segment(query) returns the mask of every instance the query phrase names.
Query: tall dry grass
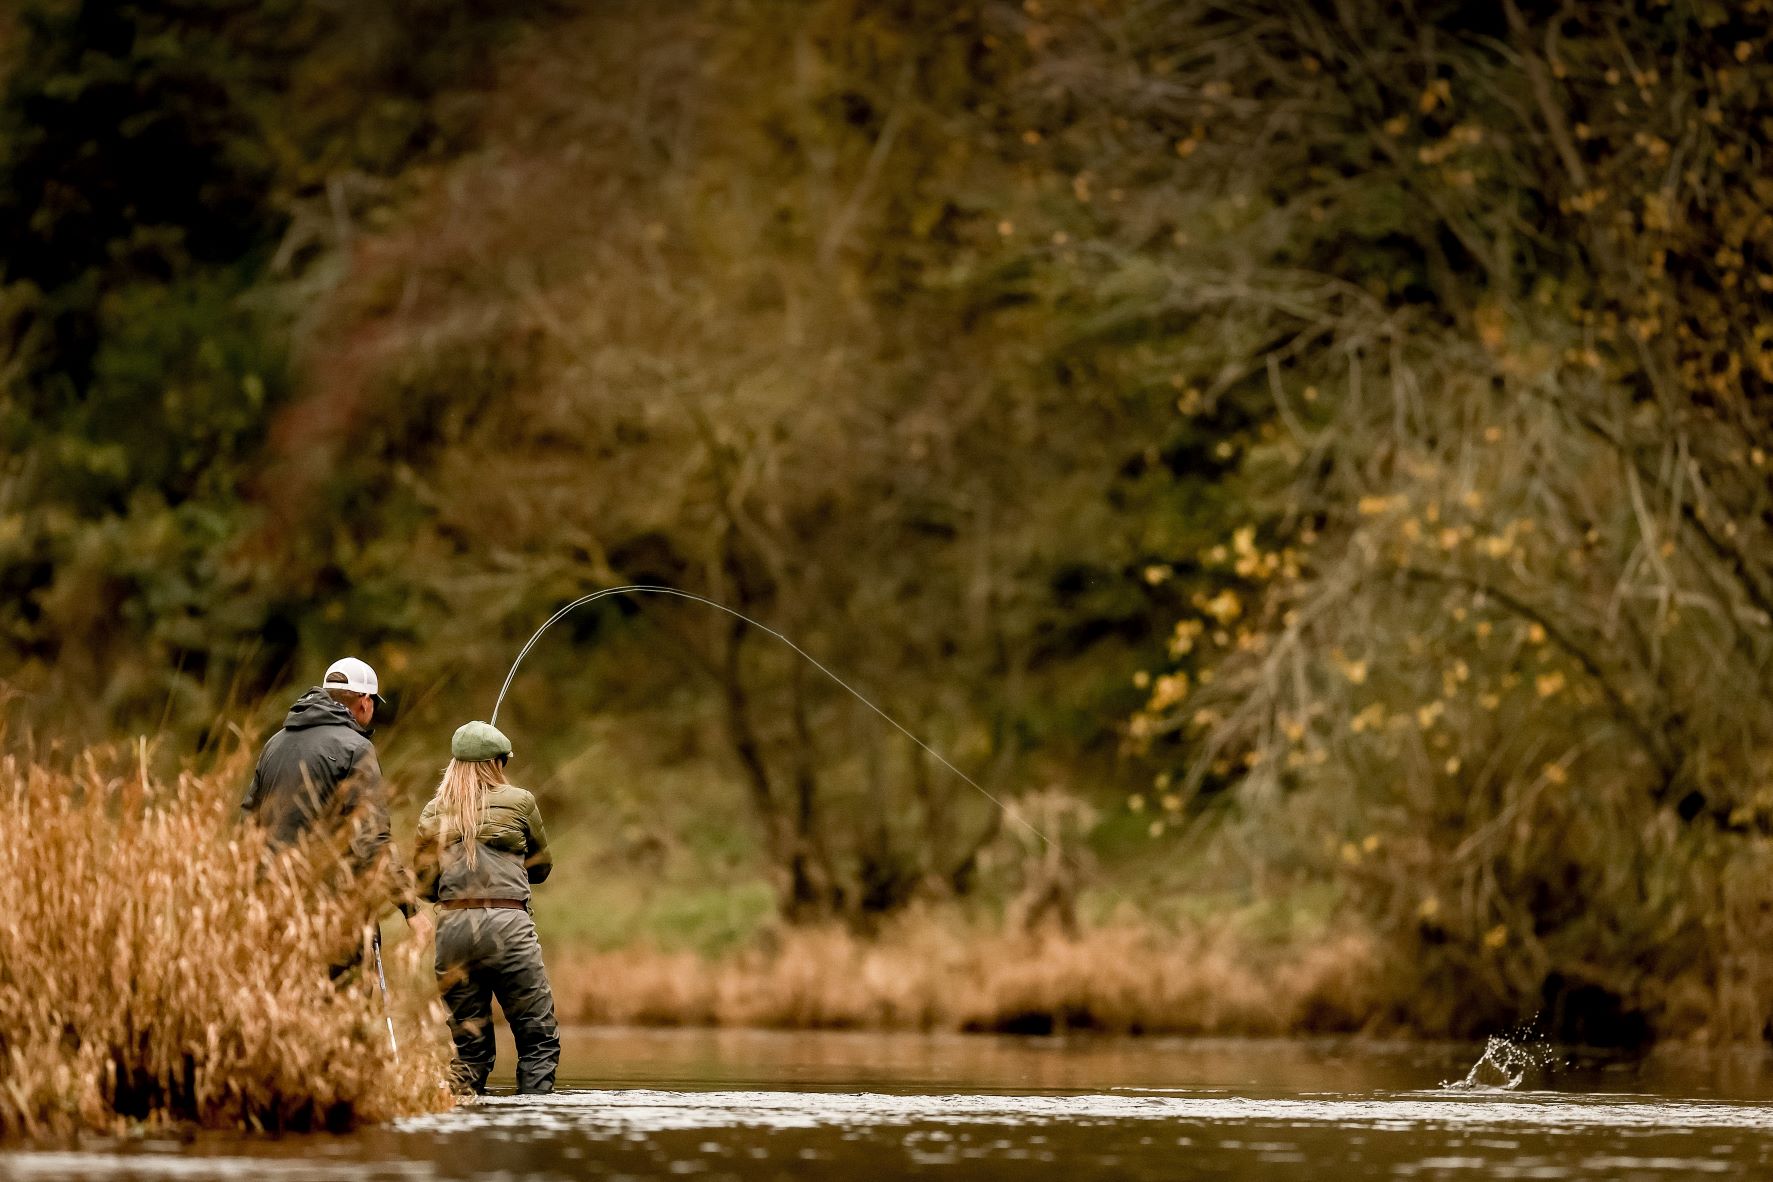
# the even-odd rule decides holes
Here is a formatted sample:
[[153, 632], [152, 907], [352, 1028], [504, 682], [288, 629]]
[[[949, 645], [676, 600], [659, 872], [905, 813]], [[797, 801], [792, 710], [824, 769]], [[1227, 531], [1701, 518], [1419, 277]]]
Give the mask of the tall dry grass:
[[8, 755], [0, 764], [0, 1136], [57, 1137], [84, 1129], [115, 1130], [134, 1122], [275, 1130], [336, 1129], [447, 1105], [439, 1084], [446, 1059], [434, 1023], [400, 1012], [401, 1054], [393, 1058], [372, 973], [335, 985], [328, 972], [358, 935], [369, 883], [353, 884], [336, 873], [337, 862], [318, 850], [266, 859], [262, 844], [233, 822], [242, 768], [155, 782], [143, 751], [86, 754], [71, 768], [51, 768]]
[[1352, 933], [1328, 938], [1302, 950], [1256, 949], [1228, 929], [1205, 927], [1179, 934], [1132, 926], [1095, 928], [1075, 937], [987, 930], [927, 914], [902, 918], [873, 939], [859, 937], [844, 928], [786, 929], [766, 948], [750, 948], [719, 959], [639, 948], [559, 957], [552, 972], [559, 1008], [566, 1020], [618, 1024], [1048, 1032], [1083, 1029], [1100, 1032], [1270, 1035], [1364, 1029], [1381, 1010], [1378, 959], [1370, 940]]

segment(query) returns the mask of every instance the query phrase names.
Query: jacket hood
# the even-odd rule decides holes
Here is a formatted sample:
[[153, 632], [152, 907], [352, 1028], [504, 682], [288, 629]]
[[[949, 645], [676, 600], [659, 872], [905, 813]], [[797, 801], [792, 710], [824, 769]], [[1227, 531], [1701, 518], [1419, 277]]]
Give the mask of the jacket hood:
[[293, 730], [324, 726], [345, 726], [367, 737], [371, 731], [359, 725], [344, 705], [333, 699], [322, 687], [314, 687], [305, 692], [291, 707], [284, 720], [284, 728]]

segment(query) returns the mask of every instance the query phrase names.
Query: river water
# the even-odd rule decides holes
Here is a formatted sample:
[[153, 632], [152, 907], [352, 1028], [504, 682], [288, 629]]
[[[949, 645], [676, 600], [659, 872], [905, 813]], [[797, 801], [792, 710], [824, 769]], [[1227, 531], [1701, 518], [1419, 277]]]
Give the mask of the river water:
[[1080, 1180], [1645, 1179], [1773, 1177], [1773, 1063], [1760, 1053], [1626, 1062], [1539, 1053], [1517, 1088], [1498, 1088], [1521, 1063], [1493, 1054], [1466, 1085], [1483, 1048], [1349, 1042], [1134, 1039], [1040, 1039], [892, 1034], [575, 1030], [567, 1033], [560, 1094], [545, 1098], [502, 1098], [349, 1136], [264, 1139], [207, 1135], [191, 1141], [0, 1154], [0, 1178], [301, 1180], [618, 1178], [732, 1180], [902, 1178]]

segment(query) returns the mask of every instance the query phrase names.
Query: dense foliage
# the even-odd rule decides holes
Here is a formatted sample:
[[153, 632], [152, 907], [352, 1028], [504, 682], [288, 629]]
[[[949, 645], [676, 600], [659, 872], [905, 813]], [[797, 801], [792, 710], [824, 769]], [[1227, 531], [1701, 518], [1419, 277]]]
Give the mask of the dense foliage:
[[224, 690], [237, 671], [259, 688], [288, 661], [294, 638], [251, 585], [264, 573], [232, 549], [253, 518], [255, 468], [273, 413], [291, 392], [290, 330], [302, 302], [325, 277], [325, 255], [342, 248], [396, 173], [442, 151], [463, 128], [460, 94], [490, 56], [493, 36], [521, 7], [451, 3], [331, 4], [213, 0], [126, 3], [44, 0], [22, 6], [0, 117], [0, 284], [5, 329], [0, 441], [6, 457], [0, 502], [0, 632], [26, 686], [65, 693], [87, 721], [145, 715], [207, 678]]
[[[1532, 13], [1508, 4], [1437, 11], [1432, 26], [1401, 24], [1377, 9], [1320, 17], [1286, 6], [1216, 42], [1226, 86], [1216, 135], [1237, 158], [1217, 172], [1271, 227], [1273, 250], [1244, 256], [1243, 286], [1216, 305], [1270, 311], [1274, 335], [1231, 382], [1264, 387], [1282, 426], [1244, 468], [1254, 480], [1250, 523], [1203, 556], [1235, 581], [1180, 622], [1136, 734], [1178, 746], [1177, 809], [1229, 776], [1242, 803], [1320, 847], [1419, 976], [1406, 1004], [1431, 1026], [1493, 1023], [1540, 1002], [1565, 1034], [1609, 1041], [1667, 1028], [1752, 1038], [1773, 1012], [1764, 948], [1769, 884], [1768, 699], [1767, 435], [1773, 271], [1764, 151], [1773, 97], [1765, 5], [1592, 5]], [[1176, 24], [1128, 22], [1126, 38], [1161, 54], [1205, 15], [1175, 13]], [[1124, 61], [1124, 40], [1100, 58], [1104, 75]]]
[[[348, 644], [426, 694], [421, 722], [481, 712], [527, 626], [574, 593], [619, 580], [673, 583], [753, 612], [847, 673], [996, 792], [1075, 823], [1097, 804], [1105, 856], [1131, 858], [1119, 835], [1207, 834], [1269, 892], [1329, 881], [1379, 933], [1397, 968], [1390, 1020], [1455, 1032], [1549, 1010], [1567, 1034], [1608, 1040], [1671, 1031], [1756, 1036], [1773, 1010], [1773, 969], [1764, 963], [1773, 804], [1765, 785], [1773, 591], [1767, 495], [1772, 77], [1764, 3], [1114, 3], [815, 3], [788, 10], [736, 0], [491, 10], [197, 0], [153, 5], [39, 4], [7, 90], [0, 174], [8, 356], [0, 514], [0, 630], [38, 713], [62, 723], [200, 725]], [[918, 900], [971, 893], [1003, 849], [1002, 816], [753, 629], [677, 607], [623, 602], [588, 612], [535, 656], [506, 709], [559, 760], [585, 748], [637, 775], [686, 766], [704, 799], [745, 801], [783, 914], [869, 921]]]

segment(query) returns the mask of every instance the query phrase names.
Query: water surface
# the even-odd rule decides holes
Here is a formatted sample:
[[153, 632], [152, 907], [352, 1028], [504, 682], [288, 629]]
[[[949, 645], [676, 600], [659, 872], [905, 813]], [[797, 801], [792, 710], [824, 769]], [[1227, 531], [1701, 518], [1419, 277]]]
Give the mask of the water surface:
[[1512, 1091], [1455, 1088], [1479, 1055], [1477, 1048], [1335, 1042], [1137, 1039], [1038, 1039], [872, 1034], [568, 1031], [562, 1093], [548, 1098], [503, 1098], [346, 1137], [238, 1138], [0, 1155], [0, 1176], [25, 1179], [557, 1179], [597, 1177], [640, 1179], [1129, 1179], [1644, 1179], [1773, 1177], [1773, 1066], [1760, 1054], [1616, 1061], [1558, 1056]]

